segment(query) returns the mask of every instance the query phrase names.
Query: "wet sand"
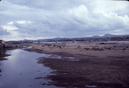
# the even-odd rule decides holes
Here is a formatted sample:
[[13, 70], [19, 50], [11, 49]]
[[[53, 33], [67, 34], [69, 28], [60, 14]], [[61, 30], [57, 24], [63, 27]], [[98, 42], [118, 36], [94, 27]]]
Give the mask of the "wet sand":
[[[32, 46], [32, 48], [27, 50], [30, 51], [35, 51], [41, 53], [45, 53], [61, 55], [63, 57], [59, 59], [55, 58], [39, 58], [41, 59], [37, 62], [49, 67], [55, 71], [51, 72], [57, 74], [55, 75], [49, 75], [45, 78], [48, 79], [54, 80], [49, 84], [54, 85], [61, 87], [65, 87], [72, 88], [76, 87], [83, 88], [128, 88], [129, 86], [129, 44], [127, 43], [81, 43], [66, 43], [54, 44], [56, 43], [50, 44], [36, 44], [26, 43], [25, 46]], [[65, 57], [73, 57], [76, 59], [74, 59], [64, 58]]]

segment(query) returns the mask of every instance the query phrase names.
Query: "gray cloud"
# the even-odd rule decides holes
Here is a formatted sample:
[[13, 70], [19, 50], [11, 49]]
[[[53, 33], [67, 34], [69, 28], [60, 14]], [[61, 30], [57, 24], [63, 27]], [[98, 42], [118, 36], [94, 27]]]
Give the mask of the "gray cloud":
[[[17, 37], [21, 38], [20, 39], [28, 37], [31, 38], [35, 38], [42, 37], [40, 38], [57, 37], [61, 37], [59, 36], [66, 37], [81, 37], [93, 35], [101, 35], [106, 33], [121, 34], [129, 34], [128, 28], [129, 28], [128, 23], [129, 25], [129, 12], [128, 10], [129, 6], [128, 2], [124, 2], [120, 1], [121, 2], [106, 1], [102, 1], [94, 0], [94, 2], [89, 0], [52, 0], [51, 2], [47, 0], [30, 0], [21, 0], [15, 1], [17, 0], [4, 0], [6, 1], [1, 1], [0, 10], [0, 25], [3, 26], [7, 26], [13, 27], [11, 25], [15, 26], [18, 30], [10, 30], [11, 34], [12, 34], [12, 38]], [[8, 24], [9, 22], [13, 22], [13, 24]], [[17, 23], [21, 21], [24, 23]]]
[[7, 30], [4, 30], [1, 26], [0, 29], [0, 37], [4, 35], [10, 35], [10, 32], [7, 32]]

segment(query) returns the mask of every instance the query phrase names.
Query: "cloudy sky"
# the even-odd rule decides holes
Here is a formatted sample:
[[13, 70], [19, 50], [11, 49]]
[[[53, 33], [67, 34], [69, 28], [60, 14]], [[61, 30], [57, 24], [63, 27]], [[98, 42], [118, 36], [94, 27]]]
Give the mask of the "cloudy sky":
[[65, 37], [69, 38], [78, 37], [83, 37], [97, 35], [103, 35], [107, 33], [114, 34], [118, 35], [129, 34], [129, 2], [125, 1], [121, 1], [91, 0], [2, 0], [0, 3], [0, 39], [8, 40], [12, 40], [33, 39], [42, 39], [60, 37]]

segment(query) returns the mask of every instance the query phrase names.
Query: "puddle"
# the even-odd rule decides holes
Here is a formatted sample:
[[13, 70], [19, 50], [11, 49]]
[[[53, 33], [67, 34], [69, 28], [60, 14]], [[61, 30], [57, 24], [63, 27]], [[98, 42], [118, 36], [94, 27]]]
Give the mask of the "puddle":
[[34, 52], [30, 52], [20, 49], [15, 49], [17, 50], [13, 50], [7, 51], [7, 54], [11, 54], [11, 56], [6, 57], [8, 60], [1, 61], [1, 63], [0, 67], [2, 71], [1, 70], [0, 83], [0, 88], [58, 88], [52, 85], [43, 85], [44, 83], [48, 83], [48, 80], [44, 79], [47, 75], [50, 75], [54, 73], [50, 73], [52, 70], [50, 68], [46, 67], [41, 64], [38, 64], [36, 59], [40, 57], [44, 57], [48, 55], [46, 54], [42, 54]]
[[31, 46], [23, 46], [22, 50], [23, 49], [31, 49], [33, 47]]
[[[47, 58], [58, 59], [64, 59], [70, 61], [78, 61], [80, 60], [73, 57], [68, 57], [62, 56], [51, 54], [47, 56]], [[46, 57], [45, 56], [45, 58], [46, 58]]]

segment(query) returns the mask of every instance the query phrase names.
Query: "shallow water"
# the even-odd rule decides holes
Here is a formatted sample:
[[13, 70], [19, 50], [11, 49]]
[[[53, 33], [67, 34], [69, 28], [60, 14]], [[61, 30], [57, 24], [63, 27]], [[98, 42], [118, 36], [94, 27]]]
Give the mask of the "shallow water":
[[[1, 74], [3, 76], [0, 76], [0, 88], [57, 88], [57, 87], [50, 85], [52, 86], [48, 85], [43, 85], [41, 84], [46, 83], [49, 81], [45, 79], [42, 79], [48, 75], [53, 74], [49, 72], [53, 70], [51, 70], [51, 69], [42, 65], [43, 64], [38, 64], [36, 59], [42, 57], [46, 57], [50, 55], [45, 54], [41, 54], [34, 52], [30, 52], [20, 49], [15, 49], [17, 50], [11, 50], [6, 52], [9, 54], [11, 54], [11, 56], [6, 57], [8, 60], [1, 61], [0, 63], [1, 63], [0, 67], [2, 71]], [[40, 79], [34, 79], [39, 77], [44, 77]]]

